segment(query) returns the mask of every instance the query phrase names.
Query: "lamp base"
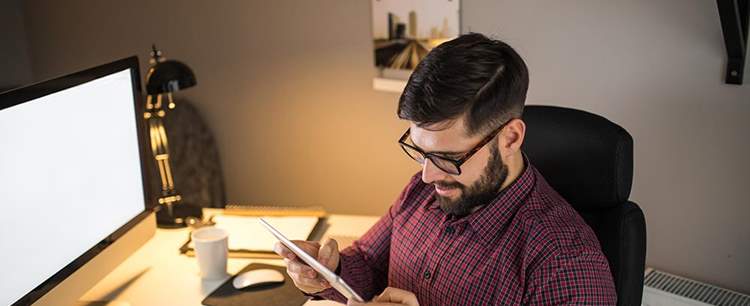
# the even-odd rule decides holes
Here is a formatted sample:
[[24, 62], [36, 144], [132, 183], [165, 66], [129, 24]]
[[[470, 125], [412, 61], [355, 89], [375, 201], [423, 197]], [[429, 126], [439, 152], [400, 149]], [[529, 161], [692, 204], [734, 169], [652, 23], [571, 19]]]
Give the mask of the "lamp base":
[[171, 213], [167, 207], [161, 206], [156, 213], [157, 227], [162, 228], [180, 228], [188, 226], [186, 222], [188, 217], [193, 217], [201, 219], [203, 215], [201, 207], [191, 205], [183, 203], [172, 205]]

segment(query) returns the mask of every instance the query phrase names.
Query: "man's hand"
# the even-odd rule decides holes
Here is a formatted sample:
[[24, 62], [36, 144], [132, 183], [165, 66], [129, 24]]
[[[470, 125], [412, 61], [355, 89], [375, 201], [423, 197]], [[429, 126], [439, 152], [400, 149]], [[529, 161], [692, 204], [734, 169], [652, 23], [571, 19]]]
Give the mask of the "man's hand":
[[[274, 252], [283, 257], [287, 267], [287, 272], [297, 288], [309, 294], [317, 293], [331, 287], [317, 272], [298, 258], [295, 254], [279, 242], [274, 245]], [[337, 242], [333, 239], [328, 239], [321, 248], [319, 242], [295, 240], [292, 242], [316, 259], [322, 264], [332, 271], [335, 271], [339, 263], [339, 252]]]
[[415, 295], [408, 291], [392, 287], [388, 287], [378, 296], [374, 298], [371, 302], [367, 303], [359, 303], [349, 300], [347, 304], [349, 306], [364, 306], [368, 305], [371, 306], [418, 306], [419, 304]]

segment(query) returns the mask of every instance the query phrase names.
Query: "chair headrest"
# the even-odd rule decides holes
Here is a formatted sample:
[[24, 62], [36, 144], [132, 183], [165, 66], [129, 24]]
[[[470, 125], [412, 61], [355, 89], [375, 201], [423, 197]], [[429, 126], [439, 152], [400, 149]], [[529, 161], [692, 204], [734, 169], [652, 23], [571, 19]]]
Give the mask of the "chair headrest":
[[633, 165], [633, 139], [627, 131], [618, 125], [600, 116], [584, 111], [560, 107], [531, 105], [524, 108], [523, 120], [527, 126], [526, 136], [522, 148], [529, 158], [532, 164], [536, 167], [555, 190], [576, 208], [581, 209], [614, 206], [628, 200], [632, 185]]

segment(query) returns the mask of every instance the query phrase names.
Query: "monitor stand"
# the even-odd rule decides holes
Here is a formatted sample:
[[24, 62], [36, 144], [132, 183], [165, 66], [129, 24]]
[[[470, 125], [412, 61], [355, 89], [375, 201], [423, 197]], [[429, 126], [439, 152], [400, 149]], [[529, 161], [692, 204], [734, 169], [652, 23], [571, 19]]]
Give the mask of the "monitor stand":
[[81, 304], [80, 300], [87, 292], [112, 271], [145, 244], [154, 236], [156, 229], [156, 219], [153, 213], [149, 213], [144, 219], [140, 221], [120, 237], [68, 277], [57, 285], [46, 294], [32, 304], [35, 306], [84, 305], [98, 305], [117, 306], [124, 305], [131, 306], [128, 304]]

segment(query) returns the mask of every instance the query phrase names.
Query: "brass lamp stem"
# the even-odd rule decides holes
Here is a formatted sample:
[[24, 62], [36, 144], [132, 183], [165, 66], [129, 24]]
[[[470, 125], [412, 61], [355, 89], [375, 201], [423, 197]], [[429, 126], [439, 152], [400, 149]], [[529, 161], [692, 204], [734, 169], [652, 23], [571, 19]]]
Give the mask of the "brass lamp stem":
[[173, 177], [169, 160], [169, 152], [167, 135], [165, 129], [162, 118], [166, 115], [162, 107], [162, 99], [161, 95], [157, 95], [156, 100], [156, 105], [152, 104], [153, 99], [150, 94], [147, 98], [147, 102], [146, 106], [147, 110], [144, 117], [148, 122], [151, 147], [153, 155], [158, 167], [161, 180], [161, 186], [162, 196], [158, 199], [158, 203], [166, 205], [172, 215], [172, 205], [181, 200], [181, 196], [176, 192]]

